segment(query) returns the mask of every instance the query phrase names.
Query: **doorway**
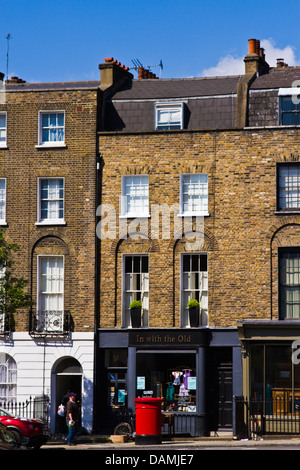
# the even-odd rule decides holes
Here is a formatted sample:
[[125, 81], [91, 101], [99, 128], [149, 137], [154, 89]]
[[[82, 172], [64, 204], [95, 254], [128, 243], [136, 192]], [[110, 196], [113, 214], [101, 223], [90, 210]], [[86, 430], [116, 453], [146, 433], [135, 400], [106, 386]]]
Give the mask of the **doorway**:
[[210, 391], [209, 395], [210, 407], [210, 426], [211, 430], [216, 432], [219, 430], [232, 430], [233, 422], [232, 414], [233, 410], [232, 379], [232, 352], [231, 348], [214, 348], [211, 355], [210, 374]]
[[[71, 357], [68, 357], [63, 359], [58, 363], [54, 372], [55, 376], [55, 410], [57, 410], [59, 405], [61, 404], [64, 396], [70, 391], [76, 393], [78, 399], [76, 400], [81, 412], [82, 385], [82, 369], [80, 363], [75, 359]], [[66, 424], [65, 417], [59, 417], [56, 412], [55, 427], [55, 432], [64, 434], [67, 432], [67, 428]], [[81, 427], [81, 421], [80, 424]]]

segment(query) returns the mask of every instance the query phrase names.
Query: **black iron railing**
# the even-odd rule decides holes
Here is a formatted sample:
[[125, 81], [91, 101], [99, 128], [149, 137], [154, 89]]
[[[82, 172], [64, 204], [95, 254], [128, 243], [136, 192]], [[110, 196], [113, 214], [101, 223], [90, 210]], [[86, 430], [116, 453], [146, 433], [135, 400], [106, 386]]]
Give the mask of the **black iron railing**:
[[36, 418], [41, 419], [47, 424], [49, 417], [49, 396], [42, 396], [31, 397], [23, 401], [17, 401], [16, 399], [12, 399], [0, 398], [0, 412], [1, 414], [1, 409], [5, 412], [7, 412], [16, 417]]
[[269, 400], [248, 399], [243, 397], [235, 397], [236, 425], [236, 431], [237, 437], [242, 437], [254, 439], [264, 435], [272, 434], [291, 435], [300, 433], [300, 396], [285, 394], [283, 390], [279, 396], [275, 396]]
[[67, 311], [63, 310], [40, 310], [31, 313], [31, 327], [30, 329], [32, 334], [57, 335], [62, 334], [66, 334], [72, 331], [74, 326], [71, 314]]

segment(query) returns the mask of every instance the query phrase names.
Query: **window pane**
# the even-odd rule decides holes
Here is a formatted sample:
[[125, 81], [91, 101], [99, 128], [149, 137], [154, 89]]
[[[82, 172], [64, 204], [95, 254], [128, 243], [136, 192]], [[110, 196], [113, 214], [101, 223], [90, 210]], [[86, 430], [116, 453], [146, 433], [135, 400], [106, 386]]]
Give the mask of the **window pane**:
[[123, 283], [124, 287], [123, 300], [124, 313], [123, 320], [123, 326], [131, 326], [130, 311], [129, 307], [131, 302], [134, 300], [142, 300], [142, 326], [148, 326], [148, 309], [149, 287], [148, 257], [149, 256], [137, 255], [133, 256], [125, 256], [123, 261], [125, 265], [124, 269], [125, 271], [125, 278]]
[[136, 362], [137, 382], [136, 396], [140, 397], [144, 396], [144, 391], [151, 391], [151, 397], [162, 398], [162, 407], [163, 411], [194, 413], [197, 411], [196, 394], [197, 385], [196, 384], [196, 355], [191, 353], [182, 355], [166, 353], [151, 353], [145, 354], [138, 352], [136, 356], [137, 358]]
[[181, 191], [182, 195], [182, 213], [188, 213], [207, 212], [208, 208], [208, 174], [192, 174], [190, 175], [182, 175], [181, 183], [182, 183]]
[[292, 96], [284, 96], [286, 97], [281, 97], [280, 101], [281, 105], [281, 124], [286, 125], [299, 125], [300, 123], [300, 106], [297, 102], [293, 102]]
[[64, 190], [63, 186], [64, 184], [63, 179], [44, 179], [40, 181], [40, 206], [41, 210], [40, 219], [43, 220], [49, 220], [64, 219]]
[[179, 129], [183, 127], [182, 118], [182, 105], [177, 106], [173, 106], [160, 106], [156, 108], [156, 112], [157, 126], [158, 129]]
[[5, 221], [6, 215], [6, 180], [4, 179], [0, 179], [0, 220]]
[[191, 299], [196, 299], [200, 304], [200, 324], [206, 326], [208, 321], [208, 284], [207, 261], [207, 254], [203, 254], [191, 255], [187, 254], [182, 256], [181, 303], [181, 320], [182, 326], [189, 326], [189, 319], [187, 303]]
[[149, 209], [149, 189], [148, 176], [132, 176], [128, 177], [125, 177], [123, 181], [123, 194], [124, 200], [123, 209], [123, 213], [127, 215], [137, 216], [142, 215], [148, 215]]
[[64, 295], [64, 277], [63, 256], [52, 256], [48, 257], [39, 257], [39, 290], [37, 319], [38, 323], [38, 331], [62, 331], [63, 325]]
[[41, 113], [41, 124], [42, 130], [41, 134], [42, 142], [49, 142], [64, 141], [64, 113]]
[[289, 252], [285, 251], [280, 252], [280, 259], [279, 263], [280, 275], [279, 277], [280, 281], [280, 318], [300, 318], [300, 252], [294, 251]]
[[279, 209], [284, 210], [294, 210], [299, 209], [300, 205], [300, 165], [295, 164], [293, 165], [279, 165], [278, 169], [279, 199], [278, 203]]

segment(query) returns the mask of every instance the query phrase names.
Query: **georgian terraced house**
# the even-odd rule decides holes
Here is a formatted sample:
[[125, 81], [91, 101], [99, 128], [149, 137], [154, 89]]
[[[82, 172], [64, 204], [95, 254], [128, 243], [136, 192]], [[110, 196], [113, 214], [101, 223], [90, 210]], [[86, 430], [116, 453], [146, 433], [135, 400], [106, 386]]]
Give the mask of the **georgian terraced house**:
[[[128, 69], [110, 57], [100, 64], [100, 80], [93, 82], [30, 84], [14, 78], [5, 84], [5, 98], [0, 105], [0, 151], [1, 221], [7, 241], [20, 244], [15, 263], [16, 274], [26, 277], [35, 306], [15, 314], [15, 329], [11, 332], [2, 321], [0, 341], [0, 399], [24, 400], [30, 397], [49, 397], [48, 415], [53, 433], [60, 430], [56, 409], [69, 386], [80, 396], [83, 427], [96, 432], [111, 433], [121, 414], [134, 411], [136, 397], [157, 397], [163, 400], [162, 409], [174, 418], [175, 433], [199, 436], [226, 430], [237, 434], [236, 397], [250, 397], [262, 404], [265, 432], [270, 432], [272, 422], [283, 409], [288, 422], [293, 418], [300, 391], [300, 377], [295, 345], [300, 336], [300, 190], [300, 107], [297, 96], [300, 67], [290, 67], [280, 59], [275, 67], [270, 67], [258, 40], [249, 40], [249, 51], [244, 60], [246, 73], [236, 76], [178, 79], [161, 79], [141, 66], [135, 79]], [[134, 299], [142, 302], [139, 322], [132, 318], [131, 303]], [[196, 318], [192, 318], [188, 303], [191, 298], [199, 302]]]
[[63, 421], [57, 417], [57, 408], [69, 388], [78, 394], [82, 411], [82, 425], [91, 431], [93, 422], [94, 322], [94, 308], [95, 288], [94, 284], [95, 246], [94, 236], [95, 204], [96, 141], [98, 83], [55, 83], [31, 84], [15, 77], [7, 81], [2, 88], [0, 110], [0, 173], [1, 195], [1, 222], [7, 242], [19, 244], [20, 249], [15, 255], [14, 266], [17, 275], [25, 277], [28, 282], [27, 289], [35, 303], [31, 309], [19, 310], [15, 317], [14, 332], [2, 317], [0, 324], [0, 402], [23, 402], [30, 399], [39, 403], [41, 397], [46, 399], [46, 409], [41, 411], [41, 403], [34, 412], [36, 416], [48, 414], [52, 433], [63, 431]]
[[[241, 76], [177, 79], [160, 79], [141, 67], [136, 80], [111, 57], [100, 65], [103, 96], [102, 120], [98, 138], [100, 156], [101, 206], [98, 229], [100, 240], [99, 274], [100, 278], [98, 344], [96, 357], [99, 397], [97, 413], [100, 430], [110, 430], [122, 409], [134, 410], [136, 397], [149, 396], [163, 398], [163, 410], [174, 417], [176, 434], [202, 435], [227, 430], [238, 433], [243, 426], [236, 412], [235, 397], [257, 399], [265, 418], [263, 432], [274, 432], [274, 419], [283, 409], [288, 420], [294, 418], [294, 404], [300, 395], [299, 364], [291, 359], [300, 331], [300, 277], [300, 231], [300, 171], [299, 140], [300, 108], [297, 98], [297, 81], [300, 77], [300, 67], [289, 67], [281, 58], [275, 67], [269, 67], [259, 40], [249, 40], [249, 53], [244, 57], [245, 73]], [[134, 300], [142, 300], [141, 320], [138, 329], [131, 318], [130, 304]], [[200, 306], [196, 323], [189, 316], [188, 302], [191, 298], [198, 300]], [[113, 79], [116, 69], [124, 76], [118, 83]]]

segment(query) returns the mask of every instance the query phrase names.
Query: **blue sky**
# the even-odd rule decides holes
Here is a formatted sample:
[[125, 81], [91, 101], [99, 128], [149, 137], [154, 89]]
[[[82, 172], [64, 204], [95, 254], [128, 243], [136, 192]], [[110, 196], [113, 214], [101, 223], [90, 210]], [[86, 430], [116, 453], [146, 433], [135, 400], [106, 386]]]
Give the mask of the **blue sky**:
[[277, 57], [282, 57], [290, 65], [300, 65], [300, 31], [299, 24], [300, 0], [247, 2], [240, 0], [126, 0], [53, 0], [49, 1], [35, 0], [0, 0], [0, 71], [6, 73], [7, 34], [10, 33], [8, 71], [9, 75], [16, 75], [29, 82], [84, 80], [97, 80], [99, 76], [98, 64], [106, 57], [113, 57], [126, 66], [133, 67], [132, 60], [137, 59], [145, 66], [163, 63], [163, 69], [152, 67], [152, 71], [163, 78], [195, 77], [207, 75], [243, 73], [243, 58], [248, 52], [248, 38], [260, 39], [265, 48], [267, 61], [274, 66]]

